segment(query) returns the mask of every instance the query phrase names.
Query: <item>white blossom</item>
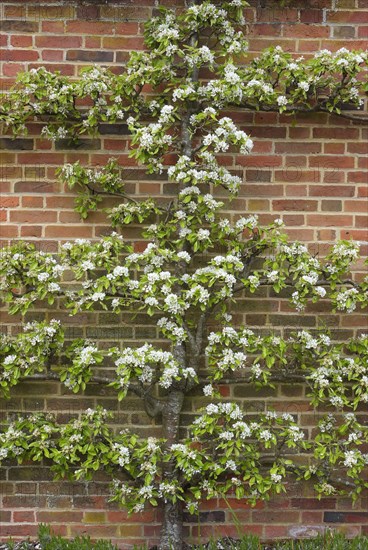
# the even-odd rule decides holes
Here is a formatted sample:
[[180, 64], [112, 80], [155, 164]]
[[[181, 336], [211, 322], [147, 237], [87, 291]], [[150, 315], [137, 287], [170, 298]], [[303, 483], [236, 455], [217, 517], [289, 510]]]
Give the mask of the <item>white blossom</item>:
[[214, 392], [214, 388], [213, 388], [212, 384], [208, 384], [203, 387], [203, 392], [205, 396], [212, 396]]
[[281, 95], [277, 97], [277, 102], [279, 106], [286, 106], [288, 103], [288, 101], [286, 97], [282, 95]]

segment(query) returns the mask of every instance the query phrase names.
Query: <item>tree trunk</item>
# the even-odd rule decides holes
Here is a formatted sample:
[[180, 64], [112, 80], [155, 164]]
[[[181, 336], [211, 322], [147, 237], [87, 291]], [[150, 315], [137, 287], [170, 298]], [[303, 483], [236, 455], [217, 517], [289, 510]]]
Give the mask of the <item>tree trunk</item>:
[[[159, 550], [181, 550], [183, 545], [182, 528], [182, 506], [181, 501], [174, 503], [168, 501], [164, 503], [164, 513], [159, 546]], [[180, 421], [180, 415], [182, 408], [184, 397], [184, 393], [180, 391], [172, 391], [169, 394], [163, 410], [163, 436], [167, 441], [167, 447], [170, 448], [172, 444], [176, 443], [178, 440]], [[177, 474], [172, 463], [168, 462], [163, 465], [163, 481], [169, 482], [175, 480]]]
[[182, 513], [182, 506], [181, 502], [172, 503], [167, 501], [164, 505], [164, 510], [163, 522], [160, 537], [159, 550], [181, 550], [183, 545], [182, 526], [183, 522]]

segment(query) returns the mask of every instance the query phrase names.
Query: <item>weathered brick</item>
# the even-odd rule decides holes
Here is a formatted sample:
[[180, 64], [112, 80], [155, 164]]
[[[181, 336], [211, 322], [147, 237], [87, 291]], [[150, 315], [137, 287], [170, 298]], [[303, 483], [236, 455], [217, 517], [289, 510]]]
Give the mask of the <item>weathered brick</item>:
[[40, 56], [39, 52], [34, 50], [8, 49], [3, 49], [0, 53], [0, 61], [7, 61], [11, 62], [18, 61], [23, 61], [27, 62], [32, 61], [37, 61]]
[[340, 185], [336, 186], [330, 185], [324, 185], [316, 186], [312, 185], [314, 186], [309, 186], [309, 192], [310, 196], [335, 197], [353, 197], [355, 193], [355, 186], [346, 186]]
[[101, 19], [111, 20], [115, 22], [120, 21], [146, 21], [150, 18], [151, 14], [151, 9], [146, 7], [128, 6], [125, 5], [121, 6], [108, 6], [101, 6], [101, 10], [100, 15]]
[[1, 537], [7, 538], [16, 536], [17, 537], [35, 537], [38, 530], [38, 526], [34, 524], [10, 525], [4, 524], [1, 528]]
[[57, 192], [61, 185], [57, 182], [43, 181], [17, 181], [14, 185], [14, 193], [48, 193]]
[[13, 20], [7, 19], [9, 20], [0, 20], [0, 31], [11, 32], [25, 32], [36, 33], [39, 28], [39, 23], [35, 21], [17, 20]]
[[70, 61], [79, 61], [100, 62], [113, 62], [113, 54], [112, 52], [88, 50], [69, 50], [66, 55], [66, 59]]
[[48, 19], [52, 20], [59, 19], [63, 20], [73, 18], [74, 14], [74, 7], [71, 5], [57, 5], [53, 6], [49, 4], [43, 4], [28, 5], [27, 15], [29, 19], [34, 19], [38, 21], [46, 20]]
[[58, 510], [56, 511], [37, 511], [37, 522], [48, 523], [58, 523], [62, 522], [67, 523], [74, 523], [82, 521], [83, 516], [82, 512], [70, 511], [64, 511]]
[[317, 201], [307, 200], [273, 200], [272, 203], [272, 209], [275, 211], [315, 211], [317, 208]]
[[300, 24], [295, 24], [293, 25], [288, 25], [284, 30], [284, 36], [289, 37], [312, 38], [325, 38], [329, 37], [329, 27], [320, 25]]
[[56, 222], [57, 218], [57, 211], [35, 210], [15, 211], [10, 213], [10, 222], [27, 223], [45, 223]]
[[330, 512], [326, 511], [324, 514], [323, 521], [326, 523], [366, 523], [368, 519], [368, 512], [336, 512], [338, 511]]
[[31, 47], [33, 43], [33, 37], [29, 35], [15, 35], [11, 37], [10, 38], [10, 43], [12, 47], [20, 48], [24, 48]]
[[41, 52], [42, 59], [46, 61], [50, 61], [53, 62], [58, 61], [62, 61], [64, 58], [64, 52], [62, 51], [57, 50], [53, 49], [49, 50], [45, 49]]
[[14, 511], [13, 514], [13, 521], [16, 523], [35, 523], [35, 512], [30, 510], [28, 511]]
[[11, 518], [11, 511], [9, 510], [0, 510], [0, 522], [5, 523], [5, 522], [9, 522], [10, 524]]
[[322, 211], [333, 212], [342, 211], [342, 201], [336, 200], [322, 200], [321, 205], [321, 207]]
[[[333, 37], [336, 38], [354, 38], [356, 37], [357, 29], [355, 26], [349, 25], [351, 26], [345, 25], [339, 25], [334, 27], [333, 28]], [[361, 37], [360, 33], [358, 36]]]

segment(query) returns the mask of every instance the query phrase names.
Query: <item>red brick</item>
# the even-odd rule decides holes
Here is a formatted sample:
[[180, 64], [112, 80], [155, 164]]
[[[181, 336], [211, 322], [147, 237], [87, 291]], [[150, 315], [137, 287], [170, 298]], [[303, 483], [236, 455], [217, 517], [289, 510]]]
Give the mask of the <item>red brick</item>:
[[243, 166], [252, 167], [256, 167], [267, 168], [272, 167], [281, 166], [282, 162], [282, 157], [274, 155], [258, 155], [260, 156], [252, 155], [247, 156], [240, 156], [236, 158], [236, 163]]
[[353, 197], [355, 194], [355, 187], [351, 186], [335, 185], [336, 186], [330, 185], [318, 185], [320, 186], [311, 185], [309, 188], [309, 195], [312, 196], [335, 197]]
[[19, 206], [19, 199], [20, 198], [8, 196], [10, 197], [3, 196], [0, 196], [0, 208], [11, 208]]
[[302, 23], [313, 23], [315, 24], [322, 23], [323, 17], [323, 13], [321, 9], [311, 9], [307, 8], [305, 9], [301, 9], [300, 14], [300, 19]]
[[114, 56], [113, 52], [100, 51], [92, 50], [87, 50], [84, 49], [80, 50], [71, 50], [67, 51], [66, 55], [66, 59], [72, 61], [77, 61], [98, 62], [112, 62]]
[[345, 24], [349, 23], [353, 23], [360, 24], [368, 23], [368, 15], [367, 11], [361, 10], [363, 11], [354, 10], [348, 11], [336, 10], [332, 10], [327, 13], [327, 22], [329, 23], [333, 22], [334, 23], [340, 22]]
[[322, 229], [318, 231], [318, 240], [323, 241], [331, 241], [336, 239], [336, 231], [334, 230], [326, 229]]
[[353, 212], [367, 212], [368, 210], [368, 205], [366, 201], [356, 200], [348, 200], [344, 202], [344, 210], [348, 212], [350, 211]]
[[80, 47], [82, 44], [82, 38], [77, 36], [53, 35], [55, 36], [35, 36], [35, 44], [37, 48], [60, 48], [60, 44], [62, 44], [63, 48], [71, 48]]
[[317, 201], [303, 200], [273, 200], [272, 203], [272, 209], [275, 211], [314, 211], [317, 209], [318, 203]]
[[32, 41], [32, 36], [28, 35], [15, 35], [10, 37], [10, 42], [13, 47], [24, 48], [31, 47], [32, 45], [33, 39]]
[[78, 5], [76, 12], [76, 19], [83, 20], [83, 19], [90, 20], [88, 19], [97, 20], [100, 18], [100, 6], [98, 5], [85, 4], [83, 3], [82, 5]]
[[310, 138], [311, 133], [311, 129], [310, 128], [300, 127], [290, 127], [289, 130], [289, 138], [294, 139], [299, 139], [303, 138], [306, 139]]
[[[368, 327], [368, 319], [366, 313], [364, 314], [358, 315], [360, 314], [354, 315], [349, 314], [348, 316], [344, 315], [342, 315], [341, 320], [341, 326], [344, 327]], [[351, 517], [345, 522], [350, 523], [354, 522], [353, 521], [352, 517]], [[358, 522], [361, 522], [363, 518], [359, 516]]]
[[335, 167], [328, 167], [328, 165], [323, 173], [323, 178], [322, 182], [330, 184], [331, 183], [337, 184], [340, 183], [345, 183], [347, 178], [346, 179], [346, 174], [341, 170]]
[[37, 511], [37, 516], [36, 518], [38, 523], [61, 523], [59, 522], [68, 523], [73, 523], [80, 522], [83, 517], [83, 513], [74, 510], [69, 512], [70, 511], [62, 511], [56, 510], [58, 511]]
[[353, 217], [346, 215], [341, 216], [333, 215], [311, 214], [307, 216], [307, 225], [311, 226], [322, 227], [334, 227], [332, 226], [341, 227], [351, 227], [353, 224]]
[[24, 211], [14, 211], [10, 213], [10, 222], [27, 223], [48, 223], [57, 221], [57, 211], [35, 210], [26, 210]]
[[43, 60], [48, 61], [62, 61], [64, 58], [64, 52], [61, 50], [42, 50], [41, 55]]
[[285, 142], [276, 142], [275, 147], [275, 152], [278, 153], [294, 154], [295, 153], [310, 154], [314, 154], [322, 152], [322, 144], [317, 142], [303, 142], [287, 141]]
[[11, 525], [3, 524], [1, 528], [1, 536], [6, 538], [7, 537], [35, 537], [38, 531], [38, 526], [33, 524]]
[[152, 196], [153, 195], [159, 195], [161, 187], [160, 184], [148, 183], [140, 183], [139, 186], [139, 192], [140, 194]]
[[298, 18], [298, 10], [292, 7], [287, 8], [278, 7], [274, 5], [257, 11], [257, 20], [266, 22], [273, 21], [280, 21], [284, 23], [289, 22], [296, 22]]
[[[368, 156], [366, 157], [362, 157], [358, 158], [358, 167], [359, 169], [363, 169], [368, 170]], [[366, 175], [368, 176], [368, 172]]]
[[325, 38], [329, 37], [330, 32], [328, 26], [323, 26], [304, 24], [296, 24], [294, 25], [290, 25], [284, 28], [284, 33], [283, 33], [285, 37], [310, 38]]
[[0, 52], [0, 61], [21, 61], [25, 62], [30, 61], [35, 61], [39, 59], [39, 52], [32, 50], [15, 50], [5, 49]]
[[44, 201], [43, 197], [39, 197], [23, 196], [22, 199], [22, 207], [25, 208], [42, 208], [43, 206]]
[[118, 37], [111, 37], [103, 38], [103, 48], [115, 50], [141, 50], [145, 49], [143, 37], [126, 37], [120, 36]]
[[60, 239], [67, 238], [67, 239], [72, 238], [92, 238], [92, 228], [83, 225], [77, 226], [67, 226], [69, 227], [61, 226], [57, 226], [50, 225], [45, 228], [45, 237], [48, 238], [55, 237]]
[[60, 189], [60, 185], [58, 182], [44, 181], [19, 181], [15, 182], [14, 187], [14, 192], [19, 193], [49, 193], [56, 192]]
[[345, 152], [345, 143], [324, 143], [323, 146], [323, 152], [326, 154], [344, 154]]
[[48, 208], [63, 209], [67, 208], [68, 209], [72, 210], [74, 206], [74, 198], [70, 197], [55, 196], [51, 196], [46, 198], [46, 204]]
[[59, 166], [64, 163], [64, 155], [60, 153], [39, 153], [33, 152], [35, 153], [18, 153], [18, 161], [23, 164], [28, 164], [33, 165], [37, 164], [40, 165], [49, 164], [53, 164]]
[[359, 128], [338, 128], [334, 127], [328, 128], [317, 128], [319, 127], [313, 129], [313, 137], [317, 139], [332, 139], [351, 140], [359, 138]]
[[368, 176], [367, 172], [363, 171], [356, 171], [354, 172], [348, 172], [347, 175], [348, 181], [352, 183], [363, 183], [367, 184], [368, 182]]
[[65, 25], [64, 26], [64, 21], [42, 21], [41, 24], [41, 28], [43, 33], [47, 33], [60, 34], [64, 33], [64, 29]]
[[347, 151], [350, 153], [357, 154], [361, 154], [363, 155], [368, 154], [368, 147], [366, 143], [362, 142], [355, 142], [349, 143], [348, 141], [347, 146]]
[[269, 185], [260, 185], [246, 184], [242, 193], [246, 196], [256, 197], [261, 196], [265, 196], [276, 197], [283, 196], [283, 186], [275, 184]]
[[368, 230], [358, 230], [350, 229], [348, 230], [341, 230], [340, 233], [339, 238], [342, 239], [351, 239], [359, 241], [367, 241], [368, 239]]
[[291, 498], [291, 504], [292, 508], [302, 509], [309, 510], [335, 510], [336, 506], [336, 499], [334, 498], [325, 497], [320, 500], [313, 498]]
[[[283, 181], [287, 183], [314, 183], [320, 181], [320, 173], [316, 170], [306, 170], [296, 165], [292, 166], [289, 162], [289, 166], [288, 166], [282, 170], [275, 170], [274, 175], [275, 181]], [[305, 189], [306, 191], [307, 187], [305, 186], [298, 186], [297, 190]], [[294, 188], [296, 186], [291, 186]], [[288, 189], [285, 190], [288, 192]]]
[[31, 510], [27, 511], [14, 511], [13, 516], [13, 521], [16, 523], [35, 523], [35, 512]]
[[339, 156], [341, 157], [335, 156], [322, 155], [313, 156], [309, 157], [309, 161], [308, 165], [311, 167], [316, 167], [321, 169], [346, 168], [353, 168], [355, 163], [354, 158]]
[[248, 35], [255, 36], [280, 36], [281, 34], [281, 24], [279, 23], [260, 23], [262, 24], [257, 23], [250, 28], [250, 34]]
[[241, 127], [250, 134], [251, 134], [252, 138], [270, 138], [275, 139], [282, 138], [286, 138], [286, 132], [287, 132], [286, 128], [278, 127], [272, 127], [258, 126], [250, 127], [245, 125]]
[[102, 41], [101, 37], [91, 36], [87, 36], [85, 39], [85, 47], [88, 48], [96, 48], [100, 49], [101, 47], [101, 41]]
[[24, 226], [20, 228], [20, 235], [22, 238], [27, 237], [36, 237], [38, 238], [42, 236], [42, 226], [39, 226], [33, 225], [31, 226]]
[[18, 226], [12, 225], [11, 227], [8, 223], [7, 225], [3, 225], [0, 230], [0, 237], [3, 238], [14, 238], [18, 236], [18, 232], [19, 230]]
[[[368, 216], [361, 216], [357, 215], [356, 217], [355, 215], [355, 227], [358, 228], [368, 228]], [[367, 207], [368, 205], [366, 205], [366, 207], [365, 211], [367, 212], [368, 208]]]

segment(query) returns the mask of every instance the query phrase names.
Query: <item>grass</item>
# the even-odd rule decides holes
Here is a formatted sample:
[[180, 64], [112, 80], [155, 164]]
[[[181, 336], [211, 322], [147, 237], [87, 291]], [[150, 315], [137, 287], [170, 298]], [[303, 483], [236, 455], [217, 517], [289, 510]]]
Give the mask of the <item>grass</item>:
[[[368, 550], [368, 536], [358, 536], [348, 540], [345, 535], [327, 530], [324, 534], [318, 536], [310, 539], [278, 541], [271, 543], [262, 543], [257, 536], [250, 534], [243, 536], [238, 540], [227, 538], [216, 540], [212, 540], [206, 544], [193, 546], [193, 550], [305, 550]], [[39, 525], [38, 538], [41, 550], [118, 550], [118, 547], [114, 545], [109, 541], [103, 540], [99, 540], [92, 542], [89, 536], [77, 537], [71, 540], [66, 539], [60, 536], [53, 534], [49, 526], [43, 525]], [[14, 550], [15, 546], [19, 550], [28, 550], [33, 547], [29, 540], [16, 544], [10, 540], [7, 544], [9, 550]], [[148, 550], [148, 547], [134, 547], [133, 550]]]

